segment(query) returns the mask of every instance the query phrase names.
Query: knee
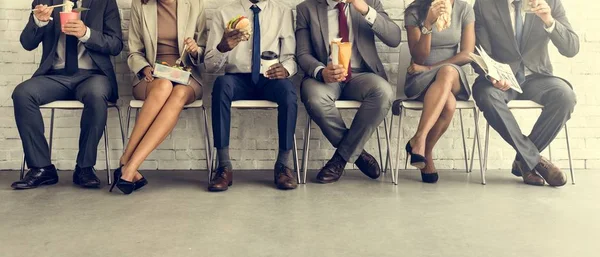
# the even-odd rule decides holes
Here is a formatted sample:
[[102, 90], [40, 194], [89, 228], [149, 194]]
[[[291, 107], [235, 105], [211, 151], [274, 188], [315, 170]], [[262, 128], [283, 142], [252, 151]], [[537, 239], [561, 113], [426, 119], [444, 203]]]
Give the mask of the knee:
[[322, 118], [327, 114], [327, 110], [331, 109], [335, 107], [335, 100], [330, 97], [326, 95], [318, 95], [308, 94], [303, 92], [302, 96], [302, 100], [306, 109], [310, 114], [314, 118]]
[[576, 96], [573, 90], [567, 87], [567, 88], [559, 90], [554, 91], [548, 99], [552, 99], [551, 103], [552, 103], [559, 106], [558, 110], [563, 110], [568, 113], [572, 113], [577, 102], [576, 97]]
[[380, 83], [374, 90], [374, 94], [373, 94], [376, 98], [380, 108], [383, 109], [389, 109], [391, 106], [394, 99], [392, 87], [387, 83]]
[[485, 111], [490, 110], [494, 108], [498, 102], [503, 101], [502, 91], [496, 88], [491, 85], [482, 85], [478, 86], [473, 86], [473, 97], [477, 105], [481, 110], [485, 112]]
[[444, 106], [441, 114], [440, 115], [441, 118], [448, 119], [452, 119], [456, 109], [456, 101], [448, 100]]
[[32, 103], [34, 99], [33, 96], [33, 92], [31, 92], [23, 85], [25, 84], [19, 84], [15, 89], [12, 94], [12, 98], [13, 100], [14, 106], [20, 106], [29, 102]]
[[448, 65], [444, 65], [446, 66], [441, 67], [438, 72], [436, 76], [436, 81], [442, 82], [438, 84], [443, 87], [449, 89], [450, 89], [454, 83], [458, 78], [458, 72], [455, 67]]
[[105, 110], [107, 109], [108, 95], [108, 93], [101, 90], [92, 90], [88, 92], [87, 92], [82, 96], [81, 101], [85, 106], [87, 106], [91, 107], [100, 111]]
[[226, 98], [231, 98], [232, 90], [235, 82], [231, 79], [226, 76], [220, 76], [215, 80], [212, 92], [212, 97], [215, 98], [219, 99]]
[[179, 103], [183, 106], [188, 100], [190, 97], [190, 92], [194, 92], [185, 86], [176, 86], [178, 87], [174, 87], [170, 95], [169, 99], [171, 99]]
[[149, 92], [147, 93], [150, 95], [157, 96], [165, 99], [169, 97], [171, 94], [173, 90], [173, 85], [171, 81], [164, 79], [156, 79], [151, 83], [153, 84]]
[[283, 80], [286, 81], [281, 83], [280, 88], [281, 91], [278, 104], [281, 105], [293, 106], [297, 106], [297, 96], [295, 88], [292, 82], [288, 80]]

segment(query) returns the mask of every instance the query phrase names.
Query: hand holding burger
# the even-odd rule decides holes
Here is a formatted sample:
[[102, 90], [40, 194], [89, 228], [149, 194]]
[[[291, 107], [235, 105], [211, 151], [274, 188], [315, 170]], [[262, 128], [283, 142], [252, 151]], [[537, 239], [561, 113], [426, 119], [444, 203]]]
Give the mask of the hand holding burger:
[[217, 48], [221, 52], [226, 52], [230, 51], [236, 47], [241, 41], [248, 41], [250, 34], [250, 23], [248, 19], [244, 16], [238, 16], [228, 22], [222, 38]]

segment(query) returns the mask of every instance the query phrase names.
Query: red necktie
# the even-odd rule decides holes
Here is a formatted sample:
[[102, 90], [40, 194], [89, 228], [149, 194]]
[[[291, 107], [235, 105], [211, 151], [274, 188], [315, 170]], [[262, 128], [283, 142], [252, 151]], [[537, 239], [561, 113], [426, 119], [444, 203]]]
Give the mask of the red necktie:
[[[344, 8], [345, 7], [345, 3], [344, 3], [339, 2], [336, 6], [338, 10], [339, 35], [342, 39], [342, 42], [349, 42], [349, 31], [348, 26], [347, 19]], [[349, 81], [351, 77], [351, 68], [350, 62], [347, 68], [347, 76], [345, 82]]]

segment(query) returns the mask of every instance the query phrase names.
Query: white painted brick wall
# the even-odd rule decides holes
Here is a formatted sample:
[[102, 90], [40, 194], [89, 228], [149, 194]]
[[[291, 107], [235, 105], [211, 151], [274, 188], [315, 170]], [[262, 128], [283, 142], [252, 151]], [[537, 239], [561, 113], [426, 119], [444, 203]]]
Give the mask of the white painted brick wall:
[[[573, 83], [578, 96], [578, 104], [570, 124], [571, 140], [575, 167], [579, 169], [600, 169], [600, 136], [597, 132], [600, 127], [600, 91], [596, 82], [600, 80], [600, 71], [595, 64], [600, 58], [600, 37], [598, 32], [600, 20], [596, 14], [600, 4], [595, 2], [570, 1], [562, 0], [569, 17], [582, 42], [581, 51], [575, 59], [562, 58], [552, 46], [552, 57], [557, 75], [565, 77]], [[17, 40], [26, 22], [31, 1], [0, 0], [0, 81], [0, 170], [20, 168], [22, 153], [19, 137], [16, 129], [10, 96], [15, 86], [30, 77], [39, 63], [41, 48], [31, 52], [24, 51]], [[236, 168], [251, 169], [271, 169], [277, 146], [275, 111], [233, 111], [231, 142], [231, 152]], [[192, 110], [183, 112], [175, 130], [157, 150], [149, 156], [141, 169], [206, 169], [199, 112]], [[79, 111], [57, 111], [53, 161], [60, 169], [72, 169], [77, 152]], [[437, 166], [442, 169], [463, 169], [462, 150], [459, 119], [455, 119], [447, 133], [440, 141], [436, 150]], [[514, 151], [504, 143], [496, 133], [492, 131], [490, 147], [490, 169], [508, 168], [514, 156]], [[311, 140], [311, 155], [310, 168], [318, 168], [332, 155], [333, 150], [319, 130], [313, 128]], [[125, 50], [116, 60], [121, 99], [118, 103], [124, 107], [131, 97], [131, 75], [125, 61], [127, 54]], [[109, 133], [112, 150], [110, 156], [112, 163], [116, 164], [122, 150], [116, 110], [110, 110]], [[398, 49], [393, 49], [378, 43], [380, 54], [392, 83], [396, 83], [398, 55]], [[398, 24], [402, 24], [404, 7], [412, 0], [382, 0], [388, 12]], [[561, 166], [567, 167], [565, 141], [562, 133], [553, 148], [553, 156]], [[411, 113], [405, 118], [401, 144], [405, 143], [414, 131], [418, 120], [418, 113]], [[525, 132], [530, 130], [537, 113], [519, 110], [516, 114]], [[126, 39], [131, 0], [118, 0], [123, 20], [124, 35]], [[301, 107], [298, 119], [297, 135], [299, 147], [303, 145], [301, 137], [306, 118], [306, 112]], [[471, 113], [465, 113], [464, 118], [468, 139], [472, 141], [474, 134]], [[209, 18], [223, 0], [206, 0], [206, 5]], [[99, 147], [97, 168], [104, 168], [104, 147], [102, 141]], [[376, 155], [377, 140], [370, 140], [366, 149]], [[294, 7], [300, 0], [280, 0]], [[348, 123], [353, 115], [353, 111], [343, 111]], [[49, 113], [44, 112], [47, 125]], [[206, 93], [204, 100], [208, 100], [210, 94]], [[471, 144], [467, 142], [470, 154]]]

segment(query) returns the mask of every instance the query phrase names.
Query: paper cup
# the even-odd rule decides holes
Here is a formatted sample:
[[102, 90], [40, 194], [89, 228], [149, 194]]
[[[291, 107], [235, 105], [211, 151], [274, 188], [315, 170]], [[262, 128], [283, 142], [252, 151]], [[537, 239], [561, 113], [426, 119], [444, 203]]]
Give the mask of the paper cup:
[[262, 74], [266, 74], [266, 73], [272, 65], [279, 63], [278, 55], [274, 52], [270, 51], [266, 51], [261, 54], [261, 66], [260, 73]]
[[347, 42], [343, 42], [338, 44], [339, 48], [339, 64], [343, 66], [345, 69], [349, 69], [350, 61], [352, 53], [352, 43]]
[[76, 12], [60, 12], [60, 18], [61, 30], [62, 32], [62, 27], [70, 20], [79, 20], [80, 18], [80, 13]]

